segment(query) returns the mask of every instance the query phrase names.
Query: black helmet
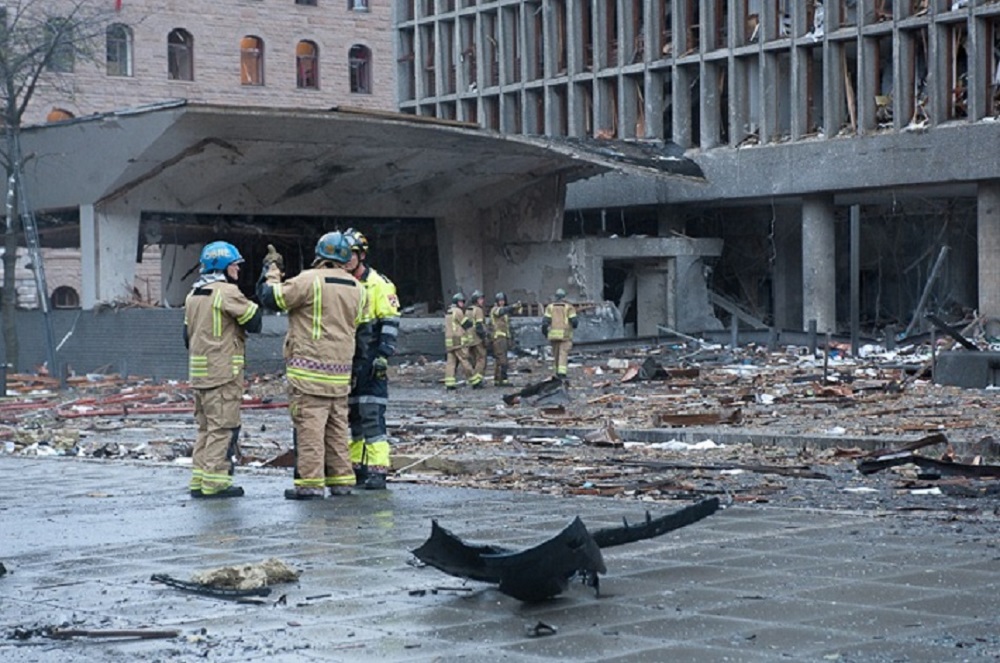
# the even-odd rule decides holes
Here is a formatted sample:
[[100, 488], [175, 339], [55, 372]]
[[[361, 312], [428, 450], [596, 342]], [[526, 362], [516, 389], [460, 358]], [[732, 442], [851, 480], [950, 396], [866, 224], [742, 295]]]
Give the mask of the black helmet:
[[452, 302], [457, 304], [457, 303], [461, 301], [465, 301], [466, 298], [463, 292], [458, 292], [454, 294], [452, 298]]
[[495, 294], [495, 301], [498, 302], [502, 301], [506, 301], [506, 296], [504, 292], [500, 291]]

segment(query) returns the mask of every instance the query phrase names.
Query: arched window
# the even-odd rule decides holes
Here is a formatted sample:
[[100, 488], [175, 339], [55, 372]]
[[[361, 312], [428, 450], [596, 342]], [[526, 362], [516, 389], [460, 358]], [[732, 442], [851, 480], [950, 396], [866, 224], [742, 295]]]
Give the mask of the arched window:
[[297, 87], [305, 89], [318, 89], [318, 47], [314, 42], [302, 40], [296, 46], [296, 57]]
[[80, 303], [79, 296], [75, 289], [69, 286], [58, 286], [52, 293], [50, 297], [52, 308], [57, 309], [72, 309], [80, 307]]
[[193, 81], [193, 74], [194, 41], [191, 33], [181, 28], [177, 28], [170, 32], [168, 39], [168, 78], [172, 80]]
[[264, 82], [264, 43], [261, 38], [254, 36], [245, 36], [240, 40], [241, 58], [241, 85], [263, 86]]
[[349, 50], [350, 86], [351, 93], [367, 94], [371, 94], [371, 52], [369, 48], [362, 45], [356, 44]]
[[46, 120], [48, 122], [58, 122], [72, 119], [76, 116], [71, 111], [58, 107], [53, 107], [47, 115]]
[[129, 76], [133, 75], [132, 66], [132, 31], [128, 26], [117, 23], [109, 26], [106, 32], [106, 71], [108, 76]]

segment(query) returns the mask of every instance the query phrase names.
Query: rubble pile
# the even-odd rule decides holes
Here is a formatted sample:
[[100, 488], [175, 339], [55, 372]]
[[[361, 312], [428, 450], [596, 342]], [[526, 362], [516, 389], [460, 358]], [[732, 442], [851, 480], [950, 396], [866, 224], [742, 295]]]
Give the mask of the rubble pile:
[[[688, 500], [719, 496], [729, 501], [798, 503], [820, 507], [857, 506], [917, 508], [924, 491], [968, 498], [995, 495], [997, 478], [989, 470], [1000, 458], [1000, 413], [991, 390], [940, 386], [931, 381], [932, 354], [928, 344], [890, 350], [868, 345], [856, 358], [836, 343], [815, 352], [793, 345], [774, 350], [752, 345], [734, 349], [694, 341], [644, 345], [622, 341], [574, 351], [567, 382], [552, 380], [545, 357], [525, 354], [511, 361], [511, 388], [460, 389], [457, 398], [443, 389], [443, 362], [423, 359], [396, 362], [390, 369], [389, 431], [393, 438], [394, 481], [655, 501]], [[9, 453], [188, 463], [195, 434], [190, 391], [184, 383], [152, 384], [136, 378], [105, 377], [58, 390], [44, 379], [0, 404], [0, 449]], [[240, 463], [262, 469], [288, 466], [292, 438], [281, 376], [253, 377], [245, 397]], [[920, 457], [873, 456], [869, 454], [900, 449]], [[935, 441], [908, 451], [905, 445], [930, 438]]]

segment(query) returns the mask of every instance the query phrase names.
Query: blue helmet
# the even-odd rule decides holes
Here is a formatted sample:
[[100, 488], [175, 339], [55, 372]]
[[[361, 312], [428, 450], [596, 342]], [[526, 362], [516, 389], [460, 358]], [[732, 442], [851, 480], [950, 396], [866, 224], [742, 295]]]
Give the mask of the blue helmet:
[[207, 273], [225, 270], [229, 265], [243, 263], [243, 258], [234, 245], [224, 241], [216, 241], [208, 244], [204, 247], [200, 255], [201, 273]]
[[344, 264], [348, 263], [351, 259], [354, 242], [353, 238], [346, 234], [339, 231], [335, 231], [324, 234], [319, 240], [316, 246], [315, 253], [317, 258], [328, 260]]

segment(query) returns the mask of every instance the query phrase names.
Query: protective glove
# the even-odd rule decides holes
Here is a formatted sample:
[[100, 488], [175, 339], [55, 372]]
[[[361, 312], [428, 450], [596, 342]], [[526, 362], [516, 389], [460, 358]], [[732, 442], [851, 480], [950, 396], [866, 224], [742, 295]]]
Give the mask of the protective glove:
[[273, 244], [267, 244], [267, 252], [264, 258], [263, 263], [266, 270], [272, 264], [276, 265], [281, 272], [284, 269], [283, 256], [278, 252]]
[[373, 364], [373, 378], [377, 380], [384, 380], [387, 376], [388, 363], [387, 358], [379, 356], [374, 359]]
[[547, 337], [549, 330], [549, 325], [545, 324], [543, 324], [541, 328], [542, 334], [545, 337]]

